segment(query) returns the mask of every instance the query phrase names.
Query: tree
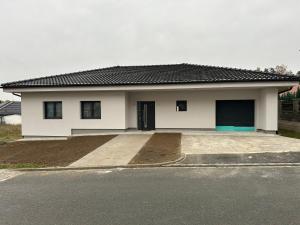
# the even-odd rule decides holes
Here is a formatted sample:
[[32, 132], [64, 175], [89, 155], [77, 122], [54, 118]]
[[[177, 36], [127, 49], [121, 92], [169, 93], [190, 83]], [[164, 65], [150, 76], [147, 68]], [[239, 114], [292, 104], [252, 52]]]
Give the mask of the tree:
[[[260, 67], [257, 67], [255, 71], [260, 72], [262, 71]], [[299, 70], [299, 72], [300, 72], [300, 71]]]
[[293, 93], [287, 92], [281, 95], [280, 96], [280, 100], [289, 101], [293, 100], [295, 98], [295, 94]]
[[299, 76], [300, 76], [300, 71], [298, 71], [296, 75]]
[[275, 73], [285, 75], [291, 75], [294, 73], [290, 70], [288, 70], [288, 67], [286, 65], [283, 64], [275, 66], [275, 68], [269, 67], [271, 68], [266, 68], [265, 67], [264, 72]]
[[275, 72], [279, 74], [286, 74], [287, 72], [287, 66], [283, 64], [279, 65], [278, 64], [275, 68]]

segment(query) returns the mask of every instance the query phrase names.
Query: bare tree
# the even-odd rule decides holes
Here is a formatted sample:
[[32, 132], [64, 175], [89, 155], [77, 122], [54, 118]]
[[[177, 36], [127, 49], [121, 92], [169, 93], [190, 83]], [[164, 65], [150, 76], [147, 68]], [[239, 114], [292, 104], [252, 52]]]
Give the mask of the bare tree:
[[288, 67], [286, 65], [282, 64], [280, 65], [278, 65], [274, 68], [270, 67], [272, 68], [266, 68], [265, 67], [264, 72], [275, 73], [285, 75], [291, 75], [294, 73], [290, 70], [288, 70]]
[[282, 64], [281, 65], [277, 65], [275, 68], [275, 72], [279, 74], [287, 74], [288, 72], [287, 68], [288, 68], [286, 65]]
[[260, 67], [257, 67], [255, 71], [260, 72], [262, 71]]

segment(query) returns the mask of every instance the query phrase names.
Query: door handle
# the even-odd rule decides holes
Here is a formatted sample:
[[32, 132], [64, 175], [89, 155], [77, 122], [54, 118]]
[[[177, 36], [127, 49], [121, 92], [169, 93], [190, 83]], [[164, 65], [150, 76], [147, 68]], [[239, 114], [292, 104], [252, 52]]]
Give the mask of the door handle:
[[144, 108], [144, 128], [147, 128], [147, 106], [145, 103]]

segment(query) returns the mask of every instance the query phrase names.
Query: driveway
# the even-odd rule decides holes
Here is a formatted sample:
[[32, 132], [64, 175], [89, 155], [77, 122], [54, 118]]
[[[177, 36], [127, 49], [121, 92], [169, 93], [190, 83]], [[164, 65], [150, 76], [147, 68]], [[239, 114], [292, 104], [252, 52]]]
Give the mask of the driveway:
[[245, 134], [239, 133], [234, 133], [226, 134], [218, 133], [220, 134], [200, 135], [182, 135], [182, 140], [181, 147], [182, 152], [186, 154], [233, 154], [254, 153], [277, 152], [300, 152], [300, 139], [296, 139], [292, 138], [284, 137], [278, 135], [274, 135], [258, 133]]
[[68, 166], [71, 167], [90, 167], [103, 166], [120, 165], [124, 165], [128, 164], [131, 160], [140, 150], [146, 142], [150, 139], [151, 135], [149, 134], [122, 134], [112, 139], [103, 145], [99, 147], [85, 156], [77, 161]]
[[[300, 160], [300, 140], [281, 136], [254, 132], [249, 133], [241, 132], [230, 133], [226, 132], [208, 132], [206, 133], [186, 133], [181, 135], [181, 152], [187, 155], [186, 159], [180, 163], [188, 164], [191, 163], [195, 164], [200, 163], [208, 164], [215, 163], [228, 163], [275, 162], [287, 162], [298, 163]], [[152, 144], [150, 150], [145, 152], [140, 150], [145, 148], [145, 144], [151, 139], [152, 134], [123, 134], [117, 136], [94, 150], [80, 159], [72, 163], [69, 167], [85, 167], [112, 166], [127, 165], [139, 153], [143, 153], [142, 158], [146, 158], [148, 163], [160, 162], [167, 153], [169, 148], [174, 150], [174, 147], [160, 148], [159, 144]], [[149, 161], [149, 153], [154, 154], [159, 157], [154, 161]], [[164, 142], [173, 144], [174, 141], [164, 138]], [[261, 155], [263, 153], [273, 153], [271, 154]], [[248, 155], [258, 153], [260, 155]], [[177, 143], [180, 145], [180, 138]], [[142, 162], [133, 162], [137, 164]], [[156, 134], [158, 136], [163, 134]], [[293, 152], [296, 154], [291, 154]]]

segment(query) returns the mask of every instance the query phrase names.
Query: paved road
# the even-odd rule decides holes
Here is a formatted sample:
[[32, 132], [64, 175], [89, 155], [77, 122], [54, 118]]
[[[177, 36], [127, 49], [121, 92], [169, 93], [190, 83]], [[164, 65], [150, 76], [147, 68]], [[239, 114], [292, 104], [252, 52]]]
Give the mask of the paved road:
[[179, 224], [186, 225], [200, 224], [211, 225], [227, 225], [270, 224], [275, 225], [300, 224], [300, 167], [291, 167], [289, 168], [166, 168], [109, 170], [54, 172], [38, 172], [21, 174], [11, 179], [0, 182], [0, 225], [7, 224], [12, 225], [16, 224], [51, 225], [61, 224], [68, 225], [91, 225], [95, 224], [114, 225], [148, 225], [152, 224], [175, 225]]

